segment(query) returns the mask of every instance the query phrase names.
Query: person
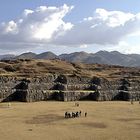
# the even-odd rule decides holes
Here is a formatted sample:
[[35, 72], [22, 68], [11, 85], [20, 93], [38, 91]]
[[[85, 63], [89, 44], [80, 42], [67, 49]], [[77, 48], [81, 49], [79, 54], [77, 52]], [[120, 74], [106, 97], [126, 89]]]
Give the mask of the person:
[[79, 116], [81, 116], [81, 111], [80, 109]]
[[72, 118], [75, 118], [75, 114], [76, 113], [72, 112]]
[[11, 107], [11, 103], [9, 101], [8, 103], [8, 107], [10, 108]]
[[65, 118], [68, 118], [68, 112], [65, 112]]
[[76, 117], [79, 117], [79, 112], [77, 110], [76, 115]]
[[85, 112], [85, 117], [87, 117], [87, 112]]
[[131, 104], [133, 104], [133, 97], [131, 100]]
[[77, 107], [79, 107], [79, 103], [77, 103]]
[[69, 119], [70, 117], [71, 119], [71, 114], [70, 113], [67, 114]]

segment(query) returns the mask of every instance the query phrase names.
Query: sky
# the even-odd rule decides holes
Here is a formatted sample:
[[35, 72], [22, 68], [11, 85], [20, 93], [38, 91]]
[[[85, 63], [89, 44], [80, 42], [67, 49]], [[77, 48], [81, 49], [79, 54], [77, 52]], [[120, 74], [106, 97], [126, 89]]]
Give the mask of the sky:
[[0, 54], [18, 54], [26, 52], [32, 52], [39, 53], [49, 51], [51, 51], [57, 54], [76, 52], [83, 51], [90, 53], [94, 53], [101, 50], [112, 51], [117, 51], [128, 54], [133, 53], [140, 54], [140, 7], [139, 9], [140, 1], [138, 0], [28, 0], [1, 0], [0, 7]]

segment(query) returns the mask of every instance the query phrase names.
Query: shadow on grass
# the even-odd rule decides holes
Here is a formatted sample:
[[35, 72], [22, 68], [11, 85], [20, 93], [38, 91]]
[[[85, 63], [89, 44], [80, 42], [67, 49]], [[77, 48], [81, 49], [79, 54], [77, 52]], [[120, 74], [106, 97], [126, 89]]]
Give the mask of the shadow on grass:
[[[47, 125], [47, 124], [49, 125], [60, 121], [67, 120], [72, 120], [77, 118], [73, 118], [67, 119], [63, 117], [65, 116], [60, 116], [56, 114], [48, 114], [46, 115], [40, 115], [36, 116], [29, 120], [26, 120], [25, 123], [30, 124], [43, 124]], [[89, 127], [96, 128], [100, 128], [102, 129], [107, 128], [107, 124], [106, 126], [104, 123], [96, 122], [80, 122], [82, 123], [76, 122], [73, 124], [73, 121], [72, 123], [66, 124], [61, 123], [63, 124], [61, 125], [77, 125], [77, 126], [79, 125], [83, 127]]]
[[137, 126], [140, 127], [140, 123], [136, 123]]
[[121, 118], [117, 119], [117, 121], [126, 122], [135, 121], [139, 121], [140, 119], [140, 118]]
[[85, 126], [95, 128], [107, 128], [107, 125], [103, 124], [105, 123], [92, 122], [84, 122], [86, 123], [81, 123], [82, 126]]
[[59, 116], [55, 114], [50, 114], [46, 115], [39, 115], [34, 117], [30, 120], [26, 120], [25, 123], [30, 124], [48, 124], [58, 121], [60, 121], [66, 119], [62, 116]]

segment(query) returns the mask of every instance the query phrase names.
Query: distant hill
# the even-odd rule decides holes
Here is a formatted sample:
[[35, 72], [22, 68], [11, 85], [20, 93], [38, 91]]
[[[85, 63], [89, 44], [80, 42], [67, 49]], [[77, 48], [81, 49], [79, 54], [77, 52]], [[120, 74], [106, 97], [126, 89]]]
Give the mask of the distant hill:
[[100, 51], [96, 53], [86, 60], [84, 61], [87, 63], [97, 63], [102, 64], [117, 65], [128, 66], [130, 65], [130, 61], [132, 61], [132, 57], [131, 59], [128, 55], [122, 54], [116, 51], [109, 52], [107, 51]]
[[10, 59], [11, 59], [15, 57], [16, 56], [11, 54], [7, 54], [5, 55], [0, 55], [0, 60], [2, 60], [5, 59], [3, 60]]
[[58, 56], [51, 52], [46, 52], [39, 54], [35, 56], [35, 59], [53, 59], [58, 58]]
[[18, 59], [34, 59], [36, 55], [35, 53], [29, 52], [28, 53], [24, 53], [16, 57]]
[[[59, 56], [51, 52], [46, 52], [39, 54], [31, 53], [33, 52], [24, 53], [20, 55], [15, 57], [17, 59], [59, 59], [64, 60], [69, 62], [78, 63], [79, 63], [95, 64], [96, 63], [101, 64], [116, 65], [132, 67], [140, 67], [140, 55], [138, 54], [123, 54], [117, 51], [107, 52], [109, 51], [100, 51], [96, 53], [77, 52], [76, 52], [68, 54], [63, 54], [59, 55]], [[0, 59], [7, 58], [12, 58], [15, 56], [7, 55], [2, 55], [4, 56], [0, 56]]]
[[64, 54], [60, 55], [60, 58], [66, 60], [70, 62], [78, 62], [90, 64], [95, 63], [101, 64], [116, 65], [132, 67], [139, 67], [140, 65], [140, 55], [138, 54], [123, 54], [119, 52], [115, 51], [110, 52], [106, 51], [99, 51], [99, 52], [92, 54], [91, 53], [79, 52], [68, 54]]
[[63, 60], [66, 60], [70, 62], [86, 62], [84, 61], [92, 55], [93, 54], [91, 54], [84, 52], [73, 52], [75, 53], [65, 54], [59, 55], [59, 58]]

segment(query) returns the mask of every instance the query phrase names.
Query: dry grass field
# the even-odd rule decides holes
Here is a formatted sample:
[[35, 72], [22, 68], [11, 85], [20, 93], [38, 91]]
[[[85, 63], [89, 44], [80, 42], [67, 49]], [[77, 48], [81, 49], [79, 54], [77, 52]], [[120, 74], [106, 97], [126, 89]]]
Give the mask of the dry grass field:
[[[136, 102], [132, 105], [128, 102], [88, 102], [81, 102], [79, 107], [74, 106], [75, 102], [45, 102], [25, 103], [15, 102], [11, 103], [11, 107], [8, 107], [8, 103], [0, 103], [0, 140], [140, 140], [140, 104]], [[65, 111], [79, 111], [81, 110], [83, 114], [86, 110], [88, 113], [87, 117], [84, 117], [84, 113], [80, 118], [75, 118], [65, 119], [64, 116]]]

